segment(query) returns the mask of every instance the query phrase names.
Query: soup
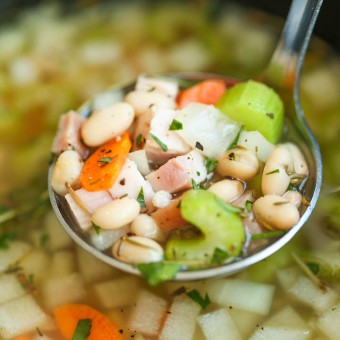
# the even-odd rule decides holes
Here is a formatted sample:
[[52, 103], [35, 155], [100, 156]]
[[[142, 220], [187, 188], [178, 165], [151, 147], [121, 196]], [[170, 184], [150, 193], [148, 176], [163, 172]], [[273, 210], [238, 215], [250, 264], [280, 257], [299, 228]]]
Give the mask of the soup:
[[[274, 338], [280, 336], [317, 339], [338, 338], [339, 312], [339, 198], [334, 188], [339, 185], [339, 107], [339, 61], [324, 43], [315, 40], [308, 56], [302, 80], [303, 103], [307, 117], [319, 140], [324, 154], [325, 174], [324, 192], [312, 219], [292, 242], [273, 256], [232, 277], [201, 282], [165, 283], [152, 288], [143, 279], [120, 272], [100, 262], [73, 244], [59, 225], [49, 206], [46, 190], [46, 178], [51, 145], [59, 116], [116, 82], [137, 77], [140, 72], [189, 71], [215, 71], [242, 77], [256, 74], [266, 63], [275, 44], [276, 36], [268, 27], [277, 27], [277, 22], [257, 12], [247, 12], [235, 6], [226, 7], [212, 23], [203, 8], [189, 8], [194, 13], [189, 17], [187, 4], [166, 4], [149, 8], [136, 4], [119, 3], [95, 7], [61, 18], [58, 5], [42, 6], [23, 14], [15, 25], [4, 26], [0, 34], [1, 49], [0, 62], [0, 160], [1, 185], [0, 236], [0, 336], [5, 339], [56, 339], [71, 338], [79, 319], [83, 320], [83, 331], [90, 330], [94, 334], [101, 321], [119, 338], [210, 339]], [[71, 333], [65, 330], [69, 304], [86, 305], [107, 316], [109, 321], [88, 308], [75, 307], [79, 316], [72, 318]]]

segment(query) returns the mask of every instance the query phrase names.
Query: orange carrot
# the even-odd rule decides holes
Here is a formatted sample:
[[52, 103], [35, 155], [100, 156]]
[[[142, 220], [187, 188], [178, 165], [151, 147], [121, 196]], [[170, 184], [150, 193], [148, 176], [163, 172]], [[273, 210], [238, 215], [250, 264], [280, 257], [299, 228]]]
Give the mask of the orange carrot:
[[116, 138], [109, 141], [98, 148], [86, 161], [80, 175], [80, 183], [83, 188], [88, 191], [97, 191], [110, 189], [119, 175], [125, 162], [132, 145], [129, 134], [129, 132], [125, 132], [120, 138]]
[[92, 324], [89, 335], [87, 340], [121, 340], [124, 338], [120, 332], [118, 327], [112, 323], [108, 317], [94, 309], [89, 306], [80, 304], [68, 304], [55, 308], [53, 311], [57, 325], [61, 333], [67, 340], [71, 340], [73, 336], [77, 326], [79, 320], [86, 319], [92, 319]]
[[198, 102], [204, 104], [210, 104], [215, 105], [224, 93], [226, 90], [226, 85], [224, 81], [219, 79], [212, 79], [210, 80], [205, 80], [185, 90], [180, 93], [177, 102], [178, 106], [181, 108], [185, 107], [188, 104], [192, 102]]
[[16, 340], [32, 340], [33, 337], [29, 335], [20, 335], [18, 336], [17, 336], [13, 339]]

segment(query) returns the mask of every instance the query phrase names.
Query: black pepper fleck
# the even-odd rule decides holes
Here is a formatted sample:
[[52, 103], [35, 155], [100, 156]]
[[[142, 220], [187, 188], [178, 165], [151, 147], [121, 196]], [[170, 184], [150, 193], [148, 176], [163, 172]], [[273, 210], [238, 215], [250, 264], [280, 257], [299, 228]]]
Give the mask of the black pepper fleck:
[[124, 178], [118, 183], [123, 186], [125, 185], [125, 178]]

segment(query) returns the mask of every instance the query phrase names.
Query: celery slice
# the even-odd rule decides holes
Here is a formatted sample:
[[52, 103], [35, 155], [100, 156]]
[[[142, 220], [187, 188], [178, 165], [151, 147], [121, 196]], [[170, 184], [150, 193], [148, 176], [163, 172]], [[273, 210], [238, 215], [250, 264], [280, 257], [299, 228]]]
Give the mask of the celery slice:
[[258, 131], [270, 142], [275, 143], [279, 140], [283, 126], [284, 110], [283, 102], [275, 91], [264, 84], [251, 80], [240, 83], [234, 86], [224, 94], [218, 104], [218, 108], [232, 119], [243, 124], [245, 129], [249, 131]]

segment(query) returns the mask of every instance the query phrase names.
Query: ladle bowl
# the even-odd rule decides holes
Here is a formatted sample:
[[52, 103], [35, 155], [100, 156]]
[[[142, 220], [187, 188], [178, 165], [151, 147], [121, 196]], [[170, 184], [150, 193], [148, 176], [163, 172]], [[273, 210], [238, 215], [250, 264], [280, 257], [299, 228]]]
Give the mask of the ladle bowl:
[[[321, 189], [322, 165], [320, 151], [316, 140], [305, 120], [299, 98], [299, 81], [305, 55], [322, 2], [322, 0], [293, 0], [280, 40], [267, 70], [260, 78], [275, 89], [284, 100], [286, 113], [285, 130], [283, 134], [283, 139], [291, 141], [299, 146], [305, 157], [309, 168], [309, 174], [303, 185], [302, 193], [305, 203], [301, 211], [301, 217], [298, 223], [282, 236], [260, 250], [249, 254], [230, 263], [223, 264], [217, 267], [195, 270], [187, 270], [179, 271], [174, 279], [178, 281], [188, 281], [232, 275], [264, 259], [277, 251], [290, 241], [308, 220], [316, 204]], [[48, 180], [48, 186], [51, 203], [59, 222], [72, 239], [81, 247], [102, 261], [114, 267], [126, 272], [138, 275], [141, 273], [133, 265], [122, 262], [112, 257], [111, 252], [103, 252], [95, 248], [90, 242], [90, 238], [78, 225], [64, 198], [56, 194], [51, 187], [51, 177], [55, 162], [50, 165]], [[223, 75], [204, 73], [173, 73], [165, 76], [177, 78], [180, 84], [187, 82], [193, 83], [206, 79], [219, 78], [223, 79], [228, 83], [236, 81]], [[133, 83], [113, 87], [107, 91], [108, 95], [122, 100], [125, 94], [135, 88]], [[81, 106], [77, 113], [84, 117], [88, 117], [94, 109], [96, 97]]]

